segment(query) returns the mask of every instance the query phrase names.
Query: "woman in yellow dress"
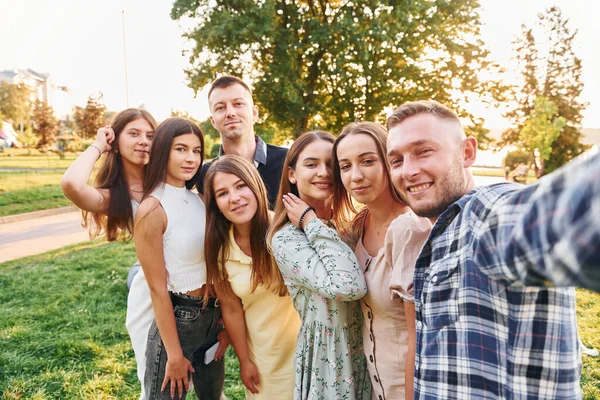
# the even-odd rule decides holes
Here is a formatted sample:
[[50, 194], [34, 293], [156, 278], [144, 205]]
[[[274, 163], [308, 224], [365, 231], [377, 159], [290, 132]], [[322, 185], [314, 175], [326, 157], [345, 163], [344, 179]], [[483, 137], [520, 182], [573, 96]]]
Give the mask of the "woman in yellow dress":
[[239, 360], [242, 381], [246, 388], [246, 399], [292, 399], [294, 387], [294, 354], [300, 321], [277, 265], [268, 252], [265, 240], [270, 221], [266, 189], [255, 167], [243, 158], [236, 156], [223, 156], [214, 162], [206, 173], [204, 190], [207, 216], [205, 251], [208, 281], [214, 284], [222, 309], [222, 313], [226, 328]]

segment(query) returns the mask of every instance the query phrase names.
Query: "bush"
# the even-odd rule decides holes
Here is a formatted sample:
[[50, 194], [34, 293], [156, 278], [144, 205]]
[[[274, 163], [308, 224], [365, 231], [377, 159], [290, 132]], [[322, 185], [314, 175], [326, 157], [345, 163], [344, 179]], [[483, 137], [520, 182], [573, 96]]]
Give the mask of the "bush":
[[514, 170], [518, 165], [523, 164], [529, 166], [534, 162], [530, 154], [526, 152], [520, 150], [516, 150], [508, 153], [504, 160], [504, 167], [509, 166], [510, 170]]
[[218, 157], [220, 149], [220, 143], [214, 143], [212, 146], [210, 153], [208, 157], [210, 159], [212, 159]]

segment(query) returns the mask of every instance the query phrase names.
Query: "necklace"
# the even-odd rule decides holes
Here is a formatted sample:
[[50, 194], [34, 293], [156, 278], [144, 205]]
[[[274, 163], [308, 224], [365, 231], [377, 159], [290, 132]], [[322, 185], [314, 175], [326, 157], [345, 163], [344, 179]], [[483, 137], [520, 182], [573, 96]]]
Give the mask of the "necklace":
[[129, 187], [129, 189], [131, 192], [138, 193], [143, 193], [143, 190], [135, 190], [131, 187]]
[[[177, 196], [178, 197], [187, 204], [188, 204], [187, 195], [187, 190], [184, 185], [184, 187], [183, 188], [179, 188], [173, 187]], [[180, 193], [181, 191], [183, 194], [183, 195]]]

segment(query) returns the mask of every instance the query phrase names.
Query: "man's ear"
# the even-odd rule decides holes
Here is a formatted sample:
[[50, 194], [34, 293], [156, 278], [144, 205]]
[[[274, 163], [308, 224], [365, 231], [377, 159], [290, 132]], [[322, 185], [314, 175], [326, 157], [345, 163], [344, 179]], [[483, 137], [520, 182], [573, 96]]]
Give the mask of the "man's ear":
[[476, 160], [476, 156], [478, 144], [477, 140], [473, 137], [468, 137], [462, 141], [462, 147], [463, 155], [462, 153], [463, 160], [463, 164], [464, 168], [470, 167]]
[[210, 115], [209, 118], [213, 127], [217, 130], [218, 130], [216, 126], [215, 127], [215, 123], [214, 119], [212, 115]]
[[288, 180], [289, 180], [291, 184], [296, 184], [295, 171], [291, 168], [289, 168], [288, 171]]
[[259, 111], [257, 106], [255, 105], [252, 106], [253, 116], [253, 121], [256, 122], [258, 120], [259, 116]]

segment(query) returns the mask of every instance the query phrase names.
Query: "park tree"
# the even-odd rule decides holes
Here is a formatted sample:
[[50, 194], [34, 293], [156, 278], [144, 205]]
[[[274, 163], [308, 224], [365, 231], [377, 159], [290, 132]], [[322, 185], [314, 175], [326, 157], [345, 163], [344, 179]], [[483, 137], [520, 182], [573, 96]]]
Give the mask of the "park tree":
[[504, 87], [500, 82], [481, 78], [481, 72], [498, 70], [497, 66], [488, 60], [488, 52], [479, 37], [478, 0], [435, 1], [419, 0], [397, 2], [369, 0], [358, 2], [304, 0], [297, 2], [277, 0], [242, 0], [236, 1], [176, 0], [171, 11], [172, 19], [193, 18], [197, 25], [184, 35], [196, 44], [190, 52], [190, 68], [186, 71], [190, 87], [197, 92], [220, 74], [233, 74], [250, 79], [253, 83], [255, 101], [261, 109], [261, 119], [295, 137], [308, 129], [322, 128], [337, 132], [347, 123], [357, 120], [372, 120], [385, 121], [385, 111], [406, 101], [426, 98], [437, 100], [458, 110], [460, 115], [470, 121], [469, 127], [484, 144], [488, 141], [482, 120], [468, 113], [460, 103], [464, 99], [495, 103], [503, 99]]
[[38, 137], [37, 148], [44, 148], [54, 143], [59, 125], [52, 108], [38, 99], [34, 104], [32, 121], [33, 123], [34, 130]]
[[23, 131], [24, 128], [29, 122], [31, 114], [31, 104], [30, 100], [31, 90], [26, 84], [12, 84], [4, 81], [0, 83], [0, 114], [6, 119], [12, 119], [14, 122], [14, 127]]
[[101, 102], [102, 95], [98, 96], [90, 95], [85, 108], [75, 106], [73, 117], [77, 126], [77, 131], [82, 138], [86, 139], [90, 139], [95, 137], [98, 129], [104, 126], [106, 122], [105, 116], [106, 108]]
[[[580, 95], [583, 89], [581, 60], [575, 54], [573, 42], [577, 34], [577, 30], [571, 32], [568, 26], [568, 20], [563, 17], [559, 7], [551, 7], [544, 13], [539, 14], [536, 28], [541, 29], [546, 37], [541, 42], [536, 41], [534, 29], [523, 25], [521, 34], [515, 42], [516, 59], [521, 67], [521, 84], [514, 90], [515, 107], [505, 115], [512, 121], [513, 127], [504, 132], [500, 145], [514, 145], [524, 149], [528, 147], [528, 143], [535, 142], [535, 138], [528, 138], [523, 133], [523, 127], [532, 121], [532, 115], [536, 110], [536, 99], [543, 97], [557, 108], [555, 119], [559, 117], [564, 118], [565, 125], [551, 145], [550, 154], [544, 165], [543, 174], [551, 172], [586, 150], [587, 146], [581, 143], [581, 128], [582, 112], [588, 104], [580, 100]], [[534, 136], [535, 131], [525, 130]]]
[[551, 100], [543, 96], [541, 96], [534, 100], [534, 104], [533, 109], [524, 124], [519, 134], [519, 140], [523, 149], [529, 153], [534, 161], [533, 165], [538, 178], [544, 175], [545, 167], [552, 153], [553, 144], [566, 125], [566, 119], [561, 116], [557, 116], [558, 108]]

